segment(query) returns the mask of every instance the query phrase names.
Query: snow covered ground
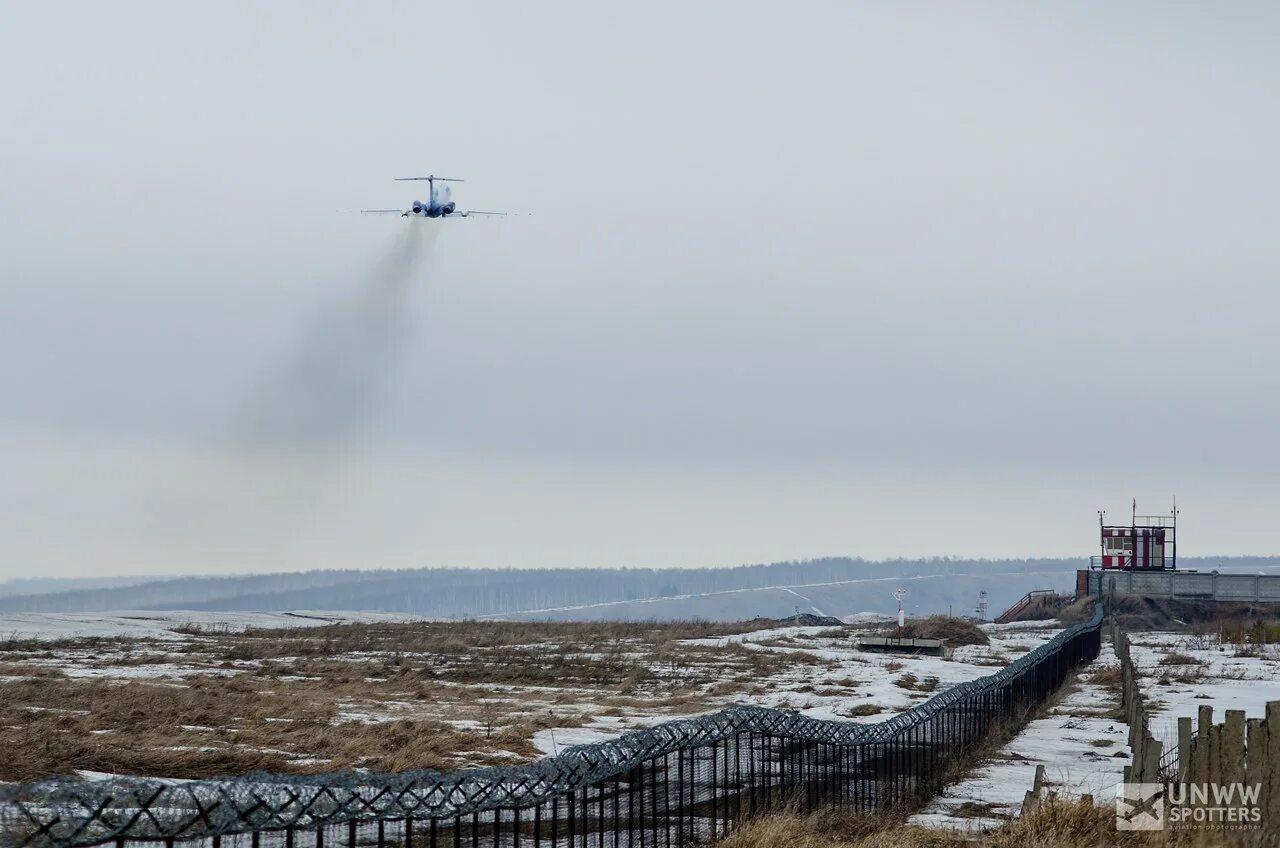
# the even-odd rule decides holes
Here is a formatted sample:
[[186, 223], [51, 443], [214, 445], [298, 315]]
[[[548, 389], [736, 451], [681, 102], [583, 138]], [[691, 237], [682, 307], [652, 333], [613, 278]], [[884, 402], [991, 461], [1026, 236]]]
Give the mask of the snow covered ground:
[[[828, 627], [777, 627], [711, 639], [686, 640], [689, 645], [710, 647], [737, 644], [751, 650], [804, 654], [819, 658], [823, 664], [798, 663], [781, 674], [771, 676], [749, 698], [738, 694], [723, 700], [721, 707], [736, 703], [796, 710], [812, 718], [876, 722], [910, 708], [956, 684], [989, 674], [1051, 638], [1060, 630], [1035, 621], [1015, 626], [985, 627], [992, 642], [988, 646], [960, 646], [948, 657], [897, 655], [860, 651], [856, 646], [857, 632]], [[544, 753], [552, 753], [568, 745], [599, 741], [664, 720], [686, 716], [665, 713], [634, 712], [625, 717], [603, 716], [590, 720], [581, 727], [543, 730], [533, 740]]]
[[1242, 647], [1220, 642], [1217, 636], [1158, 632], [1130, 633], [1132, 658], [1139, 672], [1139, 683], [1147, 699], [1148, 723], [1152, 735], [1169, 747], [1177, 743], [1177, 718], [1183, 717], [1195, 718], [1201, 705], [1213, 706], [1215, 721], [1221, 721], [1226, 709], [1244, 710], [1247, 718], [1263, 718], [1266, 702], [1280, 700], [1280, 645]]
[[[822, 664], [799, 663], [783, 674], [770, 677], [749, 698], [741, 692], [727, 692], [718, 706], [742, 703], [797, 710], [814, 718], [877, 721], [909, 708], [962, 681], [990, 673], [1052, 637], [1059, 630], [1036, 623], [985, 626], [991, 640], [990, 646], [959, 646], [950, 657], [902, 656], [859, 651], [855, 644], [857, 634], [883, 626], [883, 615], [851, 616], [862, 626], [853, 632], [833, 627], [777, 627], [711, 639], [686, 640], [689, 645], [711, 647], [738, 644], [752, 650], [800, 654], [819, 659]], [[308, 627], [339, 623], [415, 621], [421, 618], [392, 613], [339, 611], [254, 612], [122, 611], [110, 613], [0, 615], [0, 639], [54, 640], [99, 637], [123, 637], [164, 642], [187, 640], [193, 626], [210, 631], [240, 632], [249, 628]], [[627, 715], [601, 715], [599, 706], [588, 699], [581, 704], [556, 703], [556, 712], [581, 717], [585, 726], [543, 729], [532, 740], [539, 750], [550, 754], [571, 745], [597, 741], [662, 721], [685, 716], [654, 705], [652, 710], [629, 710]], [[245, 668], [185, 667], [170, 661], [138, 665], [126, 651], [112, 664], [112, 653], [98, 648], [91, 664], [82, 661], [75, 649], [55, 651], [28, 664], [58, 668], [69, 677], [129, 679], [149, 678], [179, 680], [197, 675], [233, 676]], [[402, 717], [397, 704], [387, 704], [384, 710], [344, 711], [343, 718], [373, 723]]]
[[[104, 614], [13, 614], [0, 617], [0, 719], [0, 745], [9, 733], [20, 745], [32, 717], [80, 708], [60, 738], [92, 740], [128, 769], [143, 744], [160, 755], [215, 744], [219, 755], [279, 754], [288, 765], [375, 766], [390, 759], [381, 741], [398, 733], [434, 746], [406, 765], [452, 767], [517, 762], [634, 730], [740, 703], [794, 710], [815, 718], [872, 722], [884, 720], [964, 681], [991, 673], [1052, 637], [1058, 629], [1037, 623], [988, 628], [990, 645], [959, 647], [948, 657], [886, 655], [858, 650], [857, 637], [884, 628], [879, 621], [842, 626], [770, 627], [753, 630], [697, 623], [651, 624], [425, 623], [409, 629], [357, 626], [416, 619], [396, 614], [341, 612], [236, 613], [127, 611]], [[184, 704], [177, 714], [152, 710], [145, 728], [127, 719], [127, 700], [144, 697]], [[317, 626], [335, 623], [354, 623], [311, 640], [306, 634], [268, 635], [245, 629]], [[235, 697], [248, 700], [227, 714]], [[208, 711], [208, 721], [190, 715]]]
[[1032, 787], [1037, 765], [1045, 765], [1046, 788], [1067, 796], [1090, 794], [1103, 804], [1112, 798], [1132, 753], [1126, 743], [1127, 725], [1110, 717], [1119, 706], [1117, 692], [1091, 682], [1089, 671], [1119, 663], [1110, 645], [1105, 643], [1098, 659], [1083, 670], [1077, 683], [1071, 686], [1043, 718], [1033, 720], [993, 758], [967, 778], [950, 787], [910, 820], [915, 824], [975, 831], [994, 827], [1018, 813], [1026, 792]]
[[364, 623], [421, 621], [425, 618], [399, 613], [334, 611], [243, 612], [173, 611], [125, 611], [98, 613], [0, 613], [0, 640], [34, 639], [47, 640], [120, 636], [143, 639], [181, 639], [186, 637], [180, 630], [192, 627], [236, 632], [251, 628], [307, 627], [346, 623]]

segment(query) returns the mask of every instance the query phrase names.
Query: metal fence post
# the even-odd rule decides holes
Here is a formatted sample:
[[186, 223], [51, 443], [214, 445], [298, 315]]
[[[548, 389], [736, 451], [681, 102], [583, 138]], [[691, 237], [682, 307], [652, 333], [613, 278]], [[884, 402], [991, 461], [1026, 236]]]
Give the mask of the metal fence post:
[[716, 837], [717, 829], [717, 752], [716, 742], [711, 742], [711, 752], [710, 763], [711, 767], [710, 784], [710, 834], [713, 841]]
[[651, 812], [651, 821], [653, 829], [653, 837], [652, 844], [657, 848], [658, 844], [658, 828], [659, 820], [657, 798], [658, 800], [657, 782], [657, 760], [654, 758], [650, 760], [650, 770], [651, 784], [649, 789]]
[[569, 848], [574, 848], [576, 836], [576, 790], [572, 789], [568, 792], [567, 805], [567, 819], [566, 824]]
[[[685, 749], [681, 748], [676, 754], [676, 845], [685, 845]], [[628, 839], [628, 848], [630, 848], [630, 839]]]

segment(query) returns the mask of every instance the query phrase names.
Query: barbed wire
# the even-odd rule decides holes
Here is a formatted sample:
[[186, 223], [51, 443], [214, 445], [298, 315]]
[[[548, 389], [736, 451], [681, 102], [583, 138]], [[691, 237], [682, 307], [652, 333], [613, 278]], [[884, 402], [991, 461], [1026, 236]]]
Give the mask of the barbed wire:
[[[231, 834], [376, 821], [453, 818], [493, 810], [534, 807], [559, 796], [627, 773], [658, 756], [704, 748], [746, 732], [837, 747], [890, 741], [948, 710], [994, 709], [981, 699], [995, 692], [1010, 698], [1018, 685], [1053, 662], [1056, 673], [1085, 655], [1077, 636], [1099, 631], [1105, 610], [1099, 602], [1090, 620], [1071, 626], [995, 673], [955, 686], [906, 711], [881, 722], [867, 723], [810, 718], [794, 711], [741, 705], [700, 717], [670, 721], [604, 741], [577, 746], [526, 765], [469, 769], [451, 772], [424, 769], [387, 774], [347, 771], [307, 776], [255, 773], [233, 778], [184, 781], [157, 778], [123, 777], [91, 781], [57, 778], [0, 788], [0, 846], [18, 848], [83, 848], [114, 840], [197, 840]], [[1068, 645], [1073, 655], [1061, 657]]]

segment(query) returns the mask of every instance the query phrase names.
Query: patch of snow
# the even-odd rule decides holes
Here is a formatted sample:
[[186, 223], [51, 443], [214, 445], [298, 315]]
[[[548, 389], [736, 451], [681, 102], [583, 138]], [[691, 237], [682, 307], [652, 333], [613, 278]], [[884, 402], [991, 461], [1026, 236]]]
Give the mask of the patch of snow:
[[574, 728], [556, 728], [540, 730], [535, 733], [532, 742], [539, 750], [546, 754], [562, 753], [568, 747], [604, 741], [634, 728], [626, 726], [626, 719], [619, 717], [601, 716], [590, 725]]
[[188, 667], [165, 663], [158, 664], [92, 667], [70, 666], [61, 669], [68, 678], [139, 679], [165, 679], [178, 680], [194, 676], [215, 676], [230, 677], [241, 673], [233, 669], [218, 669], [203, 667]]
[[[1184, 717], [1197, 718], [1199, 707], [1207, 705], [1214, 708], [1214, 722], [1222, 722], [1226, 709], [1243, 710], [1248, 718], [1264, 718], [1266, 703], [1280, 698], [1280, 646], [1256, 646], [1243, 655], [1235, 645], [1220, 643], [1215, 635], [1201, 636], [1161, 632], [1131, 633], [1131, 655], [1139, 673], [1139, 685], [1147, 699], [1148, 725], [1153, 736], [1163, 742], [1166, 748], [1177, 744], [1177, 718]], [[1193, 665], [1165, 665], [1161, 662], [1173, 654], [1182, 654], [1195, 660]], [[1193, 682], [1180, 682], [1179, 677], [1193, 678]]]

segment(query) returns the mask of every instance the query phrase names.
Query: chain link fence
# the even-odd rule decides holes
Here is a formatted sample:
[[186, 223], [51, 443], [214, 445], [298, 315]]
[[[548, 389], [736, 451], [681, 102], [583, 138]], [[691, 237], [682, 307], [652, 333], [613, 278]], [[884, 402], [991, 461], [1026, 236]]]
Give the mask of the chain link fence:
[[184, 781], [127, 777], [91, 782], [58, 779], [0, 788], [0, 848], [73, 848], [160, 840], [170, 848], [355, 848], [359, 846], [418, 848], [634, 848], [693, 845], [727, 834], [742, 818], [785, 805], [801, 809], [836, 808], [869, 811], [909, 804], [936, 791], [948, 764], [999, 724], [1015, 722], [1056, 690], [1073, 668], [1098, 656], [1104, 607], [1099, 602], [1090, 621], [1074, 625], [996, 673], [954, 687], [909, 710], [879, 723], [818, 720], [790, 711], [741, 706], [693, 719], [667, 722], [604, 742], [576, 747], [525, 766], [443, 772], [422, 770], [391, 774], [348, 772], [311, 776], [256, 774], [231, 779]]

